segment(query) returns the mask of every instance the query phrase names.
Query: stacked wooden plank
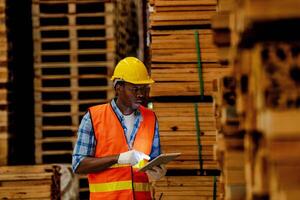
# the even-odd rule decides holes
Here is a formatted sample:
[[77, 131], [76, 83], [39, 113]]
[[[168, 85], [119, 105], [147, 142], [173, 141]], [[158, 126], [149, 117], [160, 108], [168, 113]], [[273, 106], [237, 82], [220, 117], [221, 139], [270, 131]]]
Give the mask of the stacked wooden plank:
[[197, 129], [195, 125], [196, 116], [194, 104], [189, 103], [160, 103], [156, 102], [153, 109], [157, 116], [159, 122], [161, 142], [162, 152], [180, 152], [183, 154], [176, 160], [167, 165], [168, 169], [200, 169], [199, 160], [199, 148], [201, 148], [201, 158], [203, 162], [203, 169], [218, 169], [217, 163], [213, 159], [213, 146], [216, 142], [216, 127], [213, 107], [211, 103], [205, 103], [197, 104], [198, 110], [198, 120], [201, 131], [197, 138]]
[[7, 56], [8, 49], [7, 34], [6, 25], [5, 2], [6, 1], [2, 0], [0, 2], [0, 165], [4, 165], [7, 163], [8, 149], [8, 137], [9, 139], [8, 130], [8, 108], [7, 95], [8, 73], [8, 54]]
[[[212, 100], [211, 95], [219, 89], [213, 86], [213, 80], [230, 73], [229, 69], [220, 65], [215, 45], [213, 43], [213, 33], [210, 28], [212, 15], [216, 14], [216, 7], [217, 1], [211, 0], [198, 1], [174, 0], [155, 0], [150, 2], [150, 39], [151, 75], [155, 82], [151, 88], [150, 95], [154, 100], [153, 108], [158, 118], [161, 138], [161, 147], [163, 152], [182, 152], [181, 156], [167, 165], [169, 172], [178, 175], [177, 177], [166, 176], [171, 179], [170, 184], [177, 180], [195, 180], [208, 179], [212, 180], [212, 175], [219, 175], [219, 167], [213, 157], [213, 148], [216, 143], [216, 131], [217, 131], [214, 106]], [[186, 188], [181, 186], [183, 193], [174, 191], [180, 188], [167, 187], [156, 183], [154, 191], [158, 199], [163, 192], [162, 199], [182, 199], [187, 197], [194, 199], [212, 199], [211, 193], [212, 187], [208, 190], [209, 195], [207, 197], [207, 191], [199, 186], [193, 187], [189, 182]], [[221, 191], [218, 183], [217, 190]]]
[[220, 124], [218, 132], [216, 149], [216, 157], [221, 167], [221, 182], [224, 183], [224, 193], [225, 199], [245, 199], [246, 196], [245, 191], [245, 171], [244, 167], [245, 163], [244, 142], [244, 135], [243, 131], [239, 129], [239, 117], [236, 110], [236, 82], [234, 77], [224, 77], [220, 83], [220, 94], [214, 98], [216, 99], [217, 120]]
[[151, 46], [151, 63], [152, 61], [151, 70], [153, 77], [156, 81], [151, 91], [151, 96], [177, 96], [177, 94], [190, 96], [199, 95], [200, 91], [200, 84], [197, 63], [197, 51], [195, 37], [195, 31], [200, 35], [198, 35], [201, 51], [201, 60], [203, 72], [203, 79], [204, 95], [210, 95], [218, 89], [212, 87], [212, 81], [216, 78], [229, 73], [229, 68], [222, 68], [218, 62], [217, 64], [218, 59], [216, 49], [213, 43], [211, 30], [205, 29], [203, 30], [151, 30], [151, 37], [152, 41]]
[[[239, 86], [236, 78], [231, 75], [215, 81], [215, 85], [219, 85], [220, 91], [214, 94], [216, 102], [217, 122], [219, 126], [218, 127], [217, 144], [215, 149], [216, 157], [221, 167], [221, 182], [224, 183], [224, 195], [225, 199], [235, 200], [246, 199], [245, 163], [244, 142], [244, 132], [240, 127], [240, 117], [237, 111], [238, 104], [237, 99], [237, 89]], [[238, 53], [237, 48], [239, 36], [236, 30], [235, 15], [236, 17], [235, 11], [238, 5], [238, 1], [228, 0], [220, 0], [218, 3], [218, 13], [212, 18], [212, 26], [214, 34], [213, 40], [216, 46], [221, 65], [225, 67], [233, 68], [235, 62], [235, 58]]]
[[[181, 0], [171, 1], [165, 1], [159, 0], [154, 2], [151, 8], [152, 12], [150, 13], [151, 39], [150, 52], [151, 50], [151, 70], [153, 77], [156, 81], [151, 91], [151, 96], [174, 96], [183, 95], [192, 96], [199, 95], [202, 86], [206, 95], [211, 95], [213, 91], [218, 89], [212, 87], [211, 80], [228, 73], [228, 69], [222, 68], [218, 61], [218, 57], [215, 46], [213, 43], [213, 33], [208, 27], [211, 23], [211, 15], [216, 14], [216, 1], [212, 0], [202, 1], [185, 1]], [[200, 70], [203, 69], [203, 81], [198, 79], [202, 79], [198, 74], [198, 55], [202, 66]], [[197, 46], [199, 43], [200, 53], [198, 54]]]
[[67, 162], [71, 162], [71, 156], [75, 139], [81, 116], [86, 112], [87, 107], [95, 104], [107, 102], [112, 96], [112, 88], [108, 79], [114, 66], [114, 54], [115, 50], [113, 20], [113, 7], [112, 3], [104, 3], [103, 1], [93, 0], [86, 1], [82, 0], [74, 1], [36, 0], [32, 2], [34, 45], [34, 61], [35, 77], [34, 81], [35, 103], [35, 127], [36, 163]]
[[[296, 189], [300, 186], [293, 177], [299, 176], [299, 172], [287, 170], [293, 166], [297, 166], [300, 161], [297, 150], [300, 140], [300, 127], [298, 123], [300, 119], [299, 100], [299, 76], [295, 75], [300, 71], [299, 62], [299, 58], [300, 54], [296, 50], [299, 46], [298, 42], [289, 43], [283, 42], [272, 42], [274, 43], [260, 44], [256, 45], [252, 52], [253, 56], [256, 60], [252, 67], [255, 68], [250, 72], [253, 79], [249, 86], [249, 93], [255, 94], [256, 98], [253, 101], [253, 107], [256, 113], [255, 120], [256, 120], [255, 127], [258, 131], [262, 133], [262, 137], [256, 159], [255, 165], [258, 166], [254, 174], [254, 190], [265, 188], [267, 186], [268, 190], [263, 192], [267, 193], [271, 199], [291, 199], [300, 193]], [[259, 87], [254, 81], [261, 80]], [[264, 177], [258, 177], [261, 173]]]
[[222, 199], [221, 196], [222, 191], [220, 189], [219, 178], [210, 176], [168, 176], [156, 182], [157, 189], [153, 195], [155, 199], [170, 200], [182, 200], [186, 199], [195, 200], [205, 200]]
[[211, 18], [215, 13], [215, 6], [217, 1], [215, 0], [196, 1], [196, 0], [189, 1], [181, 0], [154, 0], [155, 7], [155, 11], [150, 17], [151, 22], [150, 23], [151, 26], [174, 26], [191, 25], [195, 25], [210, 24]]
[[[299, 99], [299, 42], [298, 33], [299, 29], [295, 30], [294, 24], [298, 24], [300, 20], [299, 9], [299, 2], [295, 0], [282, 1], [274, 0], [262, 1], [250, 0], [244, 2], [236, 11], [237, 15], [236, 28], [240, 33], [239, 50], [234, 59], [234, 77], [237, 82], [236, 95], [236, 110], [239, 117], [239, 128], [245, 130], [244, 144], [245, 158], [246, 199], [297, 199], [299, 196], [299, 170], [298, 166], [300, 161], [298, 152], [300, 127], [298, 121], [300, 120]], [[273, 36], [275, 30], [280, 30]]]
[[40, 199], [47, 200], [45, 199], [60, 200], [60, 175], [58, 166], [32, 165], [34, 166], [4, 166], [0, 167], [0, 199]]

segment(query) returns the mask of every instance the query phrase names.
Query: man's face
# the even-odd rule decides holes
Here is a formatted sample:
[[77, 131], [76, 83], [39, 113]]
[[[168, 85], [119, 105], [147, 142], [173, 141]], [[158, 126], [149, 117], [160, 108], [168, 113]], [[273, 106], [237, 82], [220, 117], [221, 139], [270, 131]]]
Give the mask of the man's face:
[[141, 105], [145, 104], [149, 95], [150, 88], [148, 84], [133, 84], [125, 82], [124, 83], [124, 84], [120, 86], [118, 94], [118, 97], [123, 104], [124, 105], [127, 107], [129, 107], [134, 110], [135, 110]]

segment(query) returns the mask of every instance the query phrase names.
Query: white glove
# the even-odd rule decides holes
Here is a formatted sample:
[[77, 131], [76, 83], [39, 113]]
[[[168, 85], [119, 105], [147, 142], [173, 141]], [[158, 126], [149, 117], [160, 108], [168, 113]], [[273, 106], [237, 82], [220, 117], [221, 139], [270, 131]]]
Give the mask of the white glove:
[[150, 157], [142, 152], [140, 152], [135, 150], [131, 150], [120, 154], [118, 160], [118, 164], [130, 164], [132, 166], [136, 165], [138, 162], [144, 159], [149, 160], [150, 158]]
[[166, 175], [167, 170], [164, 165], [159, 165], [161, 166], [155, 166], [151, 169], [146, 171], [147, 174], [150, 181], [156, 181], [160, 179]]

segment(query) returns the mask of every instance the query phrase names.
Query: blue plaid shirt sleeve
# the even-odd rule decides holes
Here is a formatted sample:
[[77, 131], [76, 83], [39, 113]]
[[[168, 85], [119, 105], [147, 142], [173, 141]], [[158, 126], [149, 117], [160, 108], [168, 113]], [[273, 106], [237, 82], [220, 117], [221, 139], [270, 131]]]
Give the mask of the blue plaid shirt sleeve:
[[72, 159], [72, 168], [74, 173], [81, 161], [86, 157], [92, 157], [94, 156], [96, 143], [93, 129], [89, 112], [87, 112], [83, 117], [80, 125], [78, 131], [77, 141], [74, 148]]
[[159, 127], [157, 119], [156, 118], [155, 131], [155, 132], [153, 140], [152, 149], [150, 154], [150, 158], [151, 160], [155, 158], [159, 155], [161, 154], [160, 140], [159, 131]]

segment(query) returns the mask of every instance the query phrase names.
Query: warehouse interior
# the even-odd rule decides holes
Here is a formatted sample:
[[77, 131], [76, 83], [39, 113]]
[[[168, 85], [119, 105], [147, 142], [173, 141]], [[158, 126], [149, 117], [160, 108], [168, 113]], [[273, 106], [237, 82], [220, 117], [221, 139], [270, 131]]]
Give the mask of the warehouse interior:
[[163, 153], [181, 152], [180, 156], [165, 165], [168, 171], [165, 177], [151, 183], [151, 197], [156, 200], [298, 200], [300, 196], [300, 48], [300, 1], [296, 0], [141, 0], [26, 0], [18, 1], [0, 0], [0, 199], [49, 199], [82, 200], [89, 199], [89, 187], [87, 176], [73, 173], [71, 167], [73, 150], [76, 143], [78, 128], [82, 118], [89, 107], [110, 102], [114, 97], [114, 86], [110, 79], [118, 62], [128, 56], [142, 60], [155, 83], [151, 85], [149, 96], [144, 105], [155, 112], [159, 124], [160, 144]]

